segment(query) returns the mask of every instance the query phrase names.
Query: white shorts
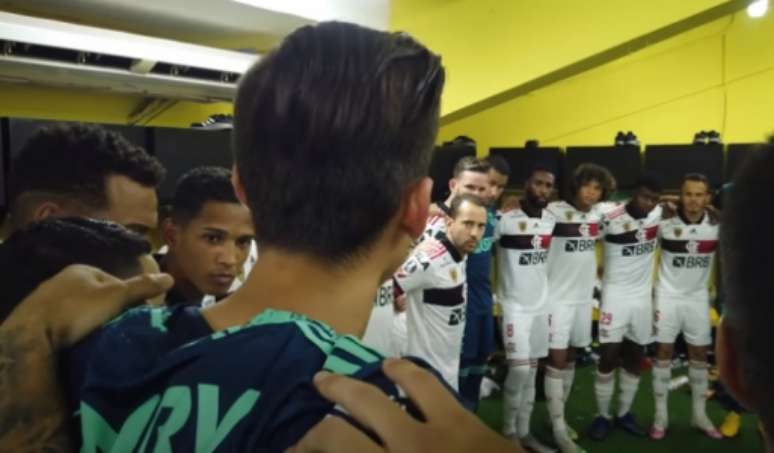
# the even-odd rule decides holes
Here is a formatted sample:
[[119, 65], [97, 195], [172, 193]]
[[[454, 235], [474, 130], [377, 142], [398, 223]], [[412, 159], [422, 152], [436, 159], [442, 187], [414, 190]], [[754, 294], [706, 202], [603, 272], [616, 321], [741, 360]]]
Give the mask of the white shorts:
[[646, 345], [654, 342], [653, 307], [653, 302], [650, 294], [640, 297], [618, 297], [614, 294], [607, 294], [603, 291], [599, 322], [599, 339], [601, 343], [621, 343], [624, 337], [640, 345]]
[[655, 311], [656, 341], [669, 344], [674, 343], [679, 333], [683, 333], [687, 343], [694, 346], [707, 346], [711, 344], [711, 326], [709, 312], [709, 300], [705, 297], [698, 298], [663, 294], [657, 294], [655, 301]]
[[519, 313], [508, 309], [505, 303], [503, 307], [502, 320], [503, 337], [506, 355], [508, 361], [521, 361], [548, 357], [548, 315], [544, 313], [534, 314]]
[[592, 341], [592, 303], [576, 304], [559, 303], [554, 304], [549, 313], [548, 319], [549, 327], [549, 348], [560, 350], [566, 349], [570, 346], [575, 347], [586, 347], [590, 345]]

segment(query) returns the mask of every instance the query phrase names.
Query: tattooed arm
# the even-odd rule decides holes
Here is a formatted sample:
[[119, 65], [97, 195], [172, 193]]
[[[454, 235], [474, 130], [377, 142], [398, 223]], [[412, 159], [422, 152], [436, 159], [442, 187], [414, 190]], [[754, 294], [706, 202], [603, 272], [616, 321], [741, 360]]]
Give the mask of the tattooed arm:
[[172, 286], [172, 278], [165, 274], [146, 274], [123, 281], [88, 266], [74, 265], [67, 268], [41, 285], [22, 302], [0, 326], [0, 451], [26, 452], [39, 451], [55, 452], [72, 450], [67, 434], [67, 414], [57, 379], [56, 354], [59, 349], [72, 345], [130, 304], [139, 302], [162, 293]]
[[33, 318], [28, 318], [24, 310], [20, 309], [0, 326], [0, 451], [47, 451], [52, 452], [67, 451], [71, 450], [66, 432], [65, 408], [57, 387], [54, 349], [39, 321]]

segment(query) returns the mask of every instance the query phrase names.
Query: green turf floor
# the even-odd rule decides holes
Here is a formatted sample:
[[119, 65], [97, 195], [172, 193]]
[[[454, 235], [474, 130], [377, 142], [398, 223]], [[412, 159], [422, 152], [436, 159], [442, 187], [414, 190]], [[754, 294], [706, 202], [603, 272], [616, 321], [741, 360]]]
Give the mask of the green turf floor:
[[[596, 411], [593, 389], [593, 367], [586, 367], [578, 370], [574, 390], [568, 403], [566, 412], [568, 424], [577, 430], [581, 436], [579, 444], [590, 453], [620, 452], [627, 453], [652, 452], [656, 451], [689, 453], [698, 452], [704, 453], [723, 452], [762, 452], [762, 444], [756, 428], [757, 420], [751, 415], [744, 415], [740, 435], [734, 439], [712, 440], [690, 427], [691, 402], [689, 385], [670, 393], [670, 426], [665, 439], [657, 442], [646, 438], [635, 438], [622, 431], [614, 429], [606, 441], [598, 442], [588, 439], [585, 433]], [[638, 420], [644, 427], [649, 428], [653, 419], [654, 407], [650, 373], [646, 372], [643, 376], [633, 410]], [[479, 416], [491, 427], [499, 432], [501, 425], [501, 397], [499, 393], [482, 401], [479, 410]], [[537, 402], [532, 417], [532, 430], [540, 439], [551, 439], [551, 431], [545, 402]], [[710, 399], [708, 403], [708, 412], [711, 419], [719, 426], [725, 415], [724, 409]], [[613, 400], [613, 408], [616, 407], [617, 395]], [[682, 373], [674, 372], [675, 376]]]

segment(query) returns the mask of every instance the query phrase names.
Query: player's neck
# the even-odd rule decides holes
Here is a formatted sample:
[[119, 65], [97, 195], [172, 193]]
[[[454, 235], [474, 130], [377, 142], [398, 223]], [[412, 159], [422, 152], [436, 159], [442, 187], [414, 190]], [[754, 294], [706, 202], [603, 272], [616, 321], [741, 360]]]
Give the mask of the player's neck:
[[543, 207], [539, 205], [528, 197], [524, 197], [520, 202], [521, 204], [521, 208], [529, 217], [540, 217], [542, 214]]
[[341, 269], [307, 255], [283, 253], [278, 251], [262, 249], [260, 257], [243, 286], [229, 297], [204, 311], [205, 318], [214, 330], [220, 330], [245, 323], [266, 309], [291, 311], [325, 323], [340, 333], [361, 336], [366, 326], [374, 298], [382, 276], [375, 259], [362, 264]]
[[185, 300], [190, 302], [194, 301], [198, 301], [202, 299], [204, 295], [196, 287], [184, 274], [175, 256], [169, 251], [161, 260], [160, 267], [162, 271], [172, 275], [175, 283], [173, 289], [177, 294]]
[[689, 224], [693, 224], [700, 223], [704, 215], [704, 211], [700, 211], [695, 213], [689, 213], [681, 209], [680, 214], [682, 217], [684, 222]]
[[590, 212], [592, 207], [591, 205], [585, 206], [583, 206], [581, 202], [579, 200], [575, 199], [570, 202], [570, 204], [577, 210], [583, 212]]

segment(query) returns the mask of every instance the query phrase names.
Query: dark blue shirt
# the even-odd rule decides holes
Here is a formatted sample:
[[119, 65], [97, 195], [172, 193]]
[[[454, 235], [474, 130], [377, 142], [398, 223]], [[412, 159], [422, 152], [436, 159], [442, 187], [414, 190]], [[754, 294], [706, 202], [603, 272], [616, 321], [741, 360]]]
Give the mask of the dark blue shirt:
[[472, 314], [491, 314], [493, 302], [491, 286], [492, 249], [495, 226], [497, 221], [496, 216], [496, 212], [492, 207], [488, 211], [488, 217], [485, 232], [476, 250], [468, 256], [466, 266], [468, 303], [467, 313]]
[[364, 346], [353, 336], [340, 335], [323, 323], [290, 312], [267, 310], [243, 326], [213, 333], [196, 308], [180, 306], [173, 308], [143, 308], [130, 311], [104, 327], [101, 333], [84, 346], [79, 365], [76, 353], [71, 363], [85, 368], [82, 385], [75, 385], [74, 391], [79, 393], [80, 406], [76, 416], [82, 440], [81, 452], [112, 451], [261, 451], [282, 452], [300, 440], [306, 432], [328, 414], [341, 416], [354, 423], [348, 416], [318, 394], [312, 383], [313, 374], [321, 370], [352, 376], [376, 385], [420, 420], [421, 415], [381, 370], [382, 355]]

